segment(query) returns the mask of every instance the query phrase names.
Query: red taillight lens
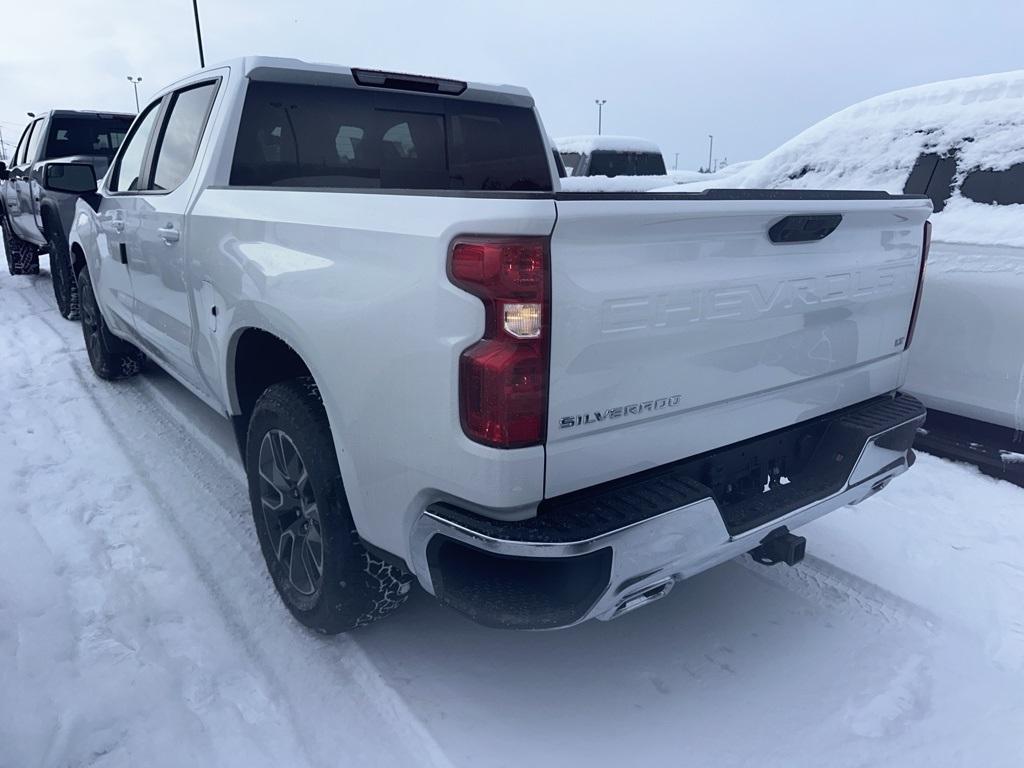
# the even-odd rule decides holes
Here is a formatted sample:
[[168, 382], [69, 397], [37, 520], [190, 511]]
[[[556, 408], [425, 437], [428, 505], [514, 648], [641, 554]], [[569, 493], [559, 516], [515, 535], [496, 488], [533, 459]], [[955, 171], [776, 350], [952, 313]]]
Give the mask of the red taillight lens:
[[550, 294], [549, 246], [547, 238], [512, 238], [480, 239], [457, 239], [452, 246], [449, 259], [449, 277], [454, 284], [480, 298], [485, 306], [485, 328], [483, 338], [465, 351], [460, 358], [459, 381], [460, 416], [465, 433], [473, 440], [493, 447], [510, 448], [541, 444], [545, 435], [549, 346]]
[[922, 254], [918, 281], [910, 324], [907, 335], [904, 350], [909, 349], [911, 343], [913, 339], [918, 317], [922, 297], [926, 266], [930, 248], [932, 225], [930, 221], [926, 221], [924, 225]]

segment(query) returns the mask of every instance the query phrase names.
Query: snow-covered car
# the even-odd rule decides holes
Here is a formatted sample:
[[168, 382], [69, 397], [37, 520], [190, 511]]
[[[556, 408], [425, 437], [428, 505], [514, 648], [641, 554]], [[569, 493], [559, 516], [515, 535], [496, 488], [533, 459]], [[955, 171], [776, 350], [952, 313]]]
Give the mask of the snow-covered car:
[[562, 181], [562, 189], [569, 191], [622, 192], [645, 191], [672, 183], [673, 179], [667, 172], [661, 151], [656, 143], [637, 137], [607, 135], [580, 135], [554, 139], [554, 143], [565, 167], [567, 178]]
[[62, 110], [52, 110], [35, 117], [24, 130], [12, 157], [10, 167], [0, 162], [0, 221], [10, 274], [36, 274], [39, 270], [39, 254], [49, 253], [53, 288], [59, 311], [66, 319], [77, 319], [78, 304], [77, 291], [68, 256], [68, 236], [80, 188], [88, 187], [88, 175], [102, 176], [130, 126], [133, 116], [125, 114]]
[[[489, 627], [554, 628], [621, 615], [660, 599], [678, 581], [748, 551], [761, 563], [799, 562], [805, 542], [790, 529], [878, 493], [913, 464], [912, 440], [925, 415], [919, 400], [900, 393], [931, 205], [917, 196], [806, 191], [785, 194], [623, 195], [563, 192], [533, 99], [525, 89], [254, 57], [200, 70], [158, 93], [137, 119], [91, 203], [79, 202], [72, 234], [86, 350], [95, 374], [109, 380], [136, 374], [144, 352], [233, 424], [246, 469], [255, 529], [276, 588], [296, 619], [323, 632], [346, 631], [388, 614], [404, 600], [413, 578], [444, 603]], [[828, 291], [818, 303], [808, 298], [819, 285]]]
[[1024, 345], [1019, 335], [1024, 327], [1024, 70], [934, 83], [882, 95], [847, 108], [813, 126], [764, 157], [728, 177], [687, 185], [685, 189], [725, 188], [779, 188], [874, 189], [927, 195], [934, 203], [933, 234], [920, 313], [906, 385], [929, 407], [928, 431], [918, 444], [941, 454], [972, 460], [988, 471], [1020, 480], [1024, 469]]

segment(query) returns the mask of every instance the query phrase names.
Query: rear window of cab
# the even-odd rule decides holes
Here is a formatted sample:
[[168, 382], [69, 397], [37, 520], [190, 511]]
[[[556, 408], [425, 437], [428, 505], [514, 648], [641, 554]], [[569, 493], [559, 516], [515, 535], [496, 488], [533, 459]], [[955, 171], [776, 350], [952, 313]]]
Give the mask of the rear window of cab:
[[552, 191], [553, 185], [546, 146], [532, 108], [477, 102], [451, 97], [272, 82], [250, 82], [239, 127], [230, 179], [231, 186], [460, 191]]

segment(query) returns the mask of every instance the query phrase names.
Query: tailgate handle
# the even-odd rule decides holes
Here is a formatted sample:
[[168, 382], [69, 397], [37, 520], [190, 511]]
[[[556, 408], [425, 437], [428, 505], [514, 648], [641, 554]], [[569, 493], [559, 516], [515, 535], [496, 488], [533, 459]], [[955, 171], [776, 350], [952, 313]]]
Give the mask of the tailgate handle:
[[794, 243], [820, 241], [832, 233], [839, 225], [842, 219], [841, 214], [826, 214], [824, 215], [793, 215], [785, 217], [774, 224], [768, 231], [769, 239], [774, 243]]

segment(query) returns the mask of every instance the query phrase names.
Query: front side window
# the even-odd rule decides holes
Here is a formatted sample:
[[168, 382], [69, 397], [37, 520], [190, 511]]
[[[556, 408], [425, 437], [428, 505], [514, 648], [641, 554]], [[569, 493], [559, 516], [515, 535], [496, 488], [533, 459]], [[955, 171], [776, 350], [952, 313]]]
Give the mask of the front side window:
[[553, 183], [540, 128], [532, 109], [428, 95], [282, 83], [253, 82], [249, 85], [238, 133], [230, 180], [232, 186], [272, 186], [430, 190], [505, 190], [550, 191]]
[[13, 155], [11, 164], [15, 166], [19, 165], [23, 163], [31, 130], [33, 124], [31, 122], [23, 131]]
[[132, 121], [130, 117], [97, 118], [93, 117], [55, 117], [52, 122], [46, 149], [46, 159], [81, 155], [92, 156], [113, 157], [123, 140]]
[[37, 119], [32, 125], [30, 138], [28, 142], [25, 156], [21, 160], [22, 163], [29, 162], [34, 162], [38, 156], [38, 150], [42, 140], [43, 132], [42, 127], [43, 119]]
[[563, 152], [559, 154], [565, 167], [567, 175], [572, 176], [581, 159], [581, 154], [578, 152]]
[[217, 88], [217, 82], [210, 82], [181, 91], [174, 95], [157, 150], [151, 189], [166, 191], [175, 189], [184, 181], [192, 169], [208, 116]]
[[111, 177], [110, 189], [114, 191], [135, 191], [139, 189], [143, 163], [147, 146], [155, 125], [160, 100], [150, 105], [137, 122], [134, 130], [127, 139], [115, 169]]

